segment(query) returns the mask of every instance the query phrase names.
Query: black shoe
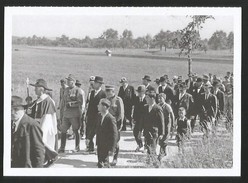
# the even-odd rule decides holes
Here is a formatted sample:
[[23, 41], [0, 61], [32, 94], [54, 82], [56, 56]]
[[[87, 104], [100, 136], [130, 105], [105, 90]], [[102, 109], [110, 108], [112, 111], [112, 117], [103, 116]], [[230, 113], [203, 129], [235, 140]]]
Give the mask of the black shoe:
[[51, 166], [55, 161], [55, 159], [51, 160], [48, 160], [46, 164], [43, 165], [44, 168], [47, 168]]
[[65, 153], [65, 149], [61, 148], [58, 150], [58, 153]]

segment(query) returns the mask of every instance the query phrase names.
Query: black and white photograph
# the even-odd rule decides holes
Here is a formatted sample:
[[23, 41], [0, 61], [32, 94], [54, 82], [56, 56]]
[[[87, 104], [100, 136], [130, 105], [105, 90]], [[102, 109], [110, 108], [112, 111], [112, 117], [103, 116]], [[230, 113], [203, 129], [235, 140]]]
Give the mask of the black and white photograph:
[[4, 175], [9, 176], [153, 176], [240, 176], [241, 156], [241, 42], [241, 8], [216, 8], [130, 7], [5, 7], [4, 48]]

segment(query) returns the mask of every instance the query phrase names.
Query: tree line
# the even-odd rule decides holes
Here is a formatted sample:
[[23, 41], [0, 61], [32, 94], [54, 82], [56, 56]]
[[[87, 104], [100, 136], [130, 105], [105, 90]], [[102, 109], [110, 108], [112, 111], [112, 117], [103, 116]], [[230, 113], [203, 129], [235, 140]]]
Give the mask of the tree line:
[[[126, 29], [119, 35], [118, 31], [110, 28], [105, 31], [97, 38], [90, 38], [89, 36], [85, 36], [83, 39], [75, 38], [70, 38], [65, 35], [58, 37], [54, 40], [44, 37], [39, 37], [35, 35], [31, 37], [20, 37], [12, 36], [12, 43], [18, 45], [41, 46], [69, 47], [88, 48], [105, 48], [109, 49], [122, 48], [122, 49], [133, 48], [139, 49], [140, 48], [145, 49], [158, 48], [165, 51], [168, 49], [180, 49], [182, 41], [183, 36], [181, 30], [173, 31], [166, 31], [162, 30], [153, 37], [149, 34], [141, 37], [134, 38], [131, 30]], [[205, 52], [210, 49], [214, 50], [218, 50], [229, 49], [231, 52], [233, 49], [234, 36], [233, 32], [227, 33], [221, 30], [219, 31], [215, 31], [209, 39], [201, 39], [199, 32], [194, 33], [194, 38], [200, 45], [196, 48]]]

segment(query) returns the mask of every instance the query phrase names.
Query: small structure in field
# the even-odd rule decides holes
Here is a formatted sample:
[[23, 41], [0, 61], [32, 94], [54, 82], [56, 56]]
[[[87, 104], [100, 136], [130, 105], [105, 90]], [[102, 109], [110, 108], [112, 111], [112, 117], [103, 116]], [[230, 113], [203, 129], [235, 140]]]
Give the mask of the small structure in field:
[[111, 57], [111, 52], [113, 51], [109, 50], [106, 50], [105, 53], [107, 56]]

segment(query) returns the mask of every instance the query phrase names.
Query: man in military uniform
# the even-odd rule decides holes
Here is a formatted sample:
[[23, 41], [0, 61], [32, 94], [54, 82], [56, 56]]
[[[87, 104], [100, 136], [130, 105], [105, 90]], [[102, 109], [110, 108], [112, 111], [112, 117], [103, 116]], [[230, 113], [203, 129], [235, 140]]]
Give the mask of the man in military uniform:
[[115, 166], [117, 164], [117, 160], [119, 151], [119, 143], [118, 143], [120, 139], [120, 132], [122, 128], [123, 124], [124, 116], [124, 105], [122, 99], [118, 96], [115, 95], [115, 90], [114, 86], [110, 85], [106, 85], [108, 86], [105, 86], [105, 90], [107, 98], [110, 102], [110, 106], [109, 111], [110, 114], [115, 117], [117, 123], [118, 137], [116, 147], [114, 153], [114, 158], [112, 163], [110, 164], [113, 166]]
[[82, 91], [75, 85], [76, 81], [75, 77], [71, 74], [66, 78], [68, 86], [65, 90], [64, 95], [64, 99], [63, 99], [65, 103], [64, 114], [61, 127], [61, 133], [62, 131], [61, 138], [61, 145], [59, 150], [60, 154], [65, 152], [66, 138], [66, 134], [68, 129], [72, 126], [73, 131], [75, 136], [75, 152], [78, 152], [80, 149], [80, 139], [79, 130], [81, 122], [82, 111], [83, 99], [84, 99]]
[[124, 106], [125, 117], [123, 123], [122, 131], [126, 131], [126, 127], [127, 119], [129, 122], [132, 129], [132, 121], [131, 116], [133, 104], [133, 102], [135, 95], [134, 87], [128, 84], [128, 82], [126, 78], [124, 77], [122, 77], [120, 81], [121, 85], [122, 85], [119, 90], [118, 96], [123, 100]]

